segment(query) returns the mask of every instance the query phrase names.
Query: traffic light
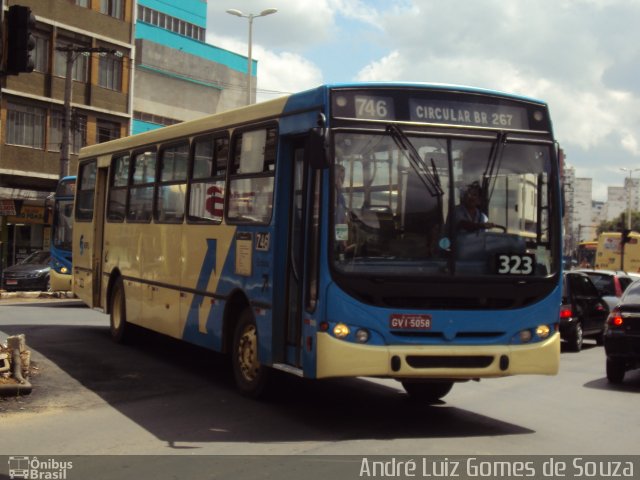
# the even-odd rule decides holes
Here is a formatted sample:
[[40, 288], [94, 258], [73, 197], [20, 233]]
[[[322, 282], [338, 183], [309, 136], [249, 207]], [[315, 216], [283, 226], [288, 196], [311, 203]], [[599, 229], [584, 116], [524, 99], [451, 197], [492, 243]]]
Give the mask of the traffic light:
[[623, 245], [630, 242], [630, 238], [629, 235], [631, 232], [631, 230], [629, 229], [623, 229], [622, 231], [621, 238], [621, 242]]
[[35, 17], [29, 7], [17, 5], [13, 5], [8, 8], [6, 25], [7, 33], [6, 54], [7, 58], [5, 74], [14, 75], [21, 73], [31, 73], [34, 69], [34, 61], [31, 55], [31, 51], [35, 48], [35, 40], [31, 32], [35, 29]]

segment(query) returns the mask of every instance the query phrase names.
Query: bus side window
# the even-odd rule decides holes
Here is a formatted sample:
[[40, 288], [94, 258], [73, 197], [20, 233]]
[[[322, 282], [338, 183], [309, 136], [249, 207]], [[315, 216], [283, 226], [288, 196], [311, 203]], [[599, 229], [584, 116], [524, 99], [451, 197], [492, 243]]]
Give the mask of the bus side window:
[[94, 198], [97, 168], [97, 164], [96, 160], [92, 160], [92, 161], [84, 163], [80, 166], [79, 171], [76, 216], [76, 220], [81, 221], [89, 221], [93, 220]]
[[222, 137], [207, 136], [198, 138], [193, 142], [193, 162], [189, 198], [188, 217], [189, 221], [221, 223], [223, 218], [224, 208], [225, 176], [228, 160], [229, 140], [226, 136]]
[[252, 223], [265, 224], [270, 222], [273, 206], [273, 197], [277, 136], [277, 130], [273, 128], [262, 129], [243, 132], [235, 137], [233, 156], [234, 161], [232, 167], [229, 184], [229, 201], [228, 216], [230, 220], [243, 223], [248, 222]]
[[133, 169], [130, 181], [130, 187], [128, 193], [128, 205], [127, 220], [134, 222], [148, 222], [151, 220], [153, 207], [153, 196], [156, 167], [156, 152], [150, 150], [135, 154], [133, 160]]
[[130, 158], [131, 157], [127, 154], [112, 158], [111, 170], [112, 168], [109, 186], [109, 197], [107, 211], [107, 222], [123, 222], [125, 218]]
[[186, 188], [187, 168], [188, 164], [189, 146], [188, 141], [177, 145], [166, 148], [161, 151], [160, 162], [159, 185], [158, 184], [156, 203], [156, 221], [163, 223], [181, 223], [184, 218]]

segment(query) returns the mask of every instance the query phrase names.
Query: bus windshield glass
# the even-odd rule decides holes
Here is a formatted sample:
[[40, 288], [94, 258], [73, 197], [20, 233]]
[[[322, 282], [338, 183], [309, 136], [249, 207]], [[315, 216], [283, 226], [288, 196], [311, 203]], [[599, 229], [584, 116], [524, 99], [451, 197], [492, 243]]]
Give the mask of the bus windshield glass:
[[430, 276], [547, 276], [557, 269], [552, 253], [550, 236], [554, 234], [549, 217], [551, 191], [549, 184], [552, 174], [552, 144], [527, 141], [504, 134], [469, 139], [443, 136], [438, 137], [422, 135], [418, 132], [402, 132], [398, 127], [389, 127], [385, 132], [339, 131], [334, 134], [335, 152], [333, 203], [333, 225], [330, 231], [334, 269], [339, 273], [387, 276], [425, 275]]
[[55, 210], [54, 214], [56, 227], [54, 231], [53, 245], [57, 248], [63, 250], [71, 251], [72, 247], [73, 206], [73, 198], [61, 199], [56, 202], [54, 206]]

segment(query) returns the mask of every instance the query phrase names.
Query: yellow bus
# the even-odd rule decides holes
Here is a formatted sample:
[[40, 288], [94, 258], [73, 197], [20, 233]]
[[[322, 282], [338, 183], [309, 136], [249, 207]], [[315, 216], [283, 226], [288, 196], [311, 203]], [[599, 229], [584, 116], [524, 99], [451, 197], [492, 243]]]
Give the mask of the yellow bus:
[[594, 240], [595, 241], [585, 241], [579, 242], [576, 252], [576, 256], [577, 266], [580, 268], [594, 268], [598, 241]]
[[[447, 394], [455, 382], [520, 374], [556, 374], [559, 364], [559, 309], [561, 302], [561, 201], [557, 151], [547, 105], [534, 99], [485, 90], [443, 85], [354, 83], [322, 86], [309, 91], [82, 149], [79, 160], [73, 238], [73, 291], [89, 305], [109, 314], [113, 339], [125, 341], [130, 323], [230, 355], [236, 382], [243, 394], [261, 395], [274, 368], [307, 378], [371, 376], [397, 379], [412, 397], [432, 402]], [[482, 198], [475, 198], [492, 223], [478, 224], [476, 231], [460, 231], [450, 219], [458, 214], [463, 187], [475, 184]]]
[[631, 231], [629, 234], [629, 240], [624, 246], [624, 265], [622, 264], [621, 251], [621, 232], [604, 232], [599, 235], [595, 259], [595, 268], [606, 270], [622, 270], [631, 273], [640, 273], [640, 233]]

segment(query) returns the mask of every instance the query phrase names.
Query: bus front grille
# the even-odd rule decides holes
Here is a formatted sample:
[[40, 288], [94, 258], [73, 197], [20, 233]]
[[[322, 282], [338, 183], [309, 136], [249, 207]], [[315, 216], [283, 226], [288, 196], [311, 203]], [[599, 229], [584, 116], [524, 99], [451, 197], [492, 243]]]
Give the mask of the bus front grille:
[[412, 355], [406, 357], [407, 364], [414, 368], [426, 369], [437, 368], [486, 368], [494, 361], [494, 357], [486, 355], [468, 356], [424, 356]]

